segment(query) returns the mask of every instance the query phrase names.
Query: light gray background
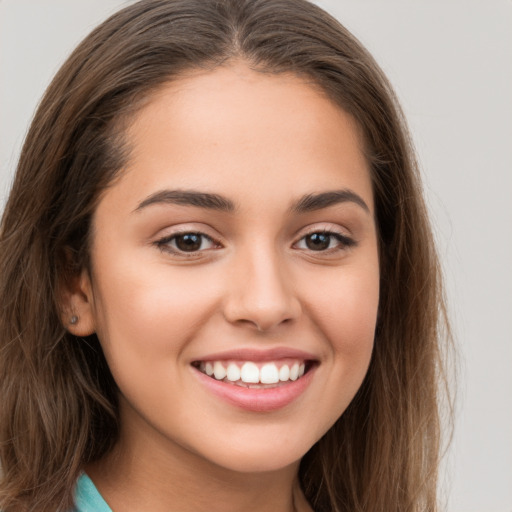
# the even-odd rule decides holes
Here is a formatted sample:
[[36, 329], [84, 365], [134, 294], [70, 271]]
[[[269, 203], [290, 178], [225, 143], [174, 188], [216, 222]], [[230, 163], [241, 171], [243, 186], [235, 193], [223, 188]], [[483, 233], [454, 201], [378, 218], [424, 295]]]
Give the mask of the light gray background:
[[[319, 4], [339, 18], [372, 52], [389, 76], [397, 91], [409, 120], [423, 169], [427, 197], [433, 217], [446, 277], [452, 319], [461, 357], [459, 381], [459, 399], [455, 437], [445, 465], [444, 478], [450, 512], [512, 512], [512, 113], [512, 0], [318, 0]], [[23, 138], [36, 105], [50, 79], [71, 49], [99, 22], [119, 7], [131, 3], [118, 0], [0, 0], [0, 207], [5, 200]]]

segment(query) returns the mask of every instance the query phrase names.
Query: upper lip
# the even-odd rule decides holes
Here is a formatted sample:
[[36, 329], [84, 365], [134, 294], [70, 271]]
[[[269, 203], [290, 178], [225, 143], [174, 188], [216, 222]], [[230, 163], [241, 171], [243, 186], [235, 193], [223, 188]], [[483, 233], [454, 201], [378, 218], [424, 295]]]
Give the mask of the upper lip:
[[238, 360], [258, 362], [269, 361], [275, 361], [281, 359], [289, 359], [308, 360], [310, 361], [319, 359], [314, 354], [304, 351], [292, 348], [284, 347], [277, 347], [270, 349], [257, 349], [241, 348], [209, 354], [196, 359], [193, 361], [211, 361], [234, 360]]

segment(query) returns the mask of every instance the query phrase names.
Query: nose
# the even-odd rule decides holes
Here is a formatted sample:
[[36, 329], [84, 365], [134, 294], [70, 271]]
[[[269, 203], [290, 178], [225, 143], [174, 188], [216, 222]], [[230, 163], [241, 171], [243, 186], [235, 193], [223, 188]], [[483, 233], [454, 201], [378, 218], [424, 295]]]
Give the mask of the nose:
[[260, 251], [249, 254], [240, 255], [237, 261], [232, 267], [229, 277], [228, 291], [224, 305], [224, 315], [227, 321], [233, 324], [252, 326], [259, 331], [270, 331], [281, 324], [290, 323], [298, 318], [301, 313], [301, 304], [294, 289], [294, 284], [289, 271], [285, 264], [274, 251]]

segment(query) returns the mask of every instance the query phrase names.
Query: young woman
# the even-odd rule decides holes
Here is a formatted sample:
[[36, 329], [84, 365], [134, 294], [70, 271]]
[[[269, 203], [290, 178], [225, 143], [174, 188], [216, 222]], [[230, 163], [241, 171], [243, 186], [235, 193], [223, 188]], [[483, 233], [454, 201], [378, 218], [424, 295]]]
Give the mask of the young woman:
[[27, 137], [1, 225], [0, 402], [0, 507], [4, 512], [41, 511], [369, 511], [436, 510], [436, 480], [439, 457], [439, 385], [443, 380], [440, 328], [444, 321], [439, 269], [408, 134], [390, 86], [370, 55], [339, 23], [317, 7], [302, 0], [143, 0], [117, 13], [89, 35], [65, 63], [46, 92]]

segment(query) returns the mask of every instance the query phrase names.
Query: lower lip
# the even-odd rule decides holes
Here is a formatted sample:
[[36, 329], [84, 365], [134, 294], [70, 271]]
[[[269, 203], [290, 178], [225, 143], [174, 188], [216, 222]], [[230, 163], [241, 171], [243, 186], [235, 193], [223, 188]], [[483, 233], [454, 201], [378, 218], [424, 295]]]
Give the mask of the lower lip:
[[300, 397], [305, 391], [312, 380], [316, 366], [313, 366], [308, 372], [295, 381], [287, 381], [273, 388], [262, 389], [252, 388], [248, 388], [215, 380], [194, 368], [194, 370], [201, 382], [210, 391], [217, 396], [231, 404], [239, 408], [255, 412], [268, 412], [277, 410], [285, 407]]

